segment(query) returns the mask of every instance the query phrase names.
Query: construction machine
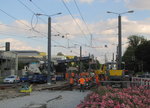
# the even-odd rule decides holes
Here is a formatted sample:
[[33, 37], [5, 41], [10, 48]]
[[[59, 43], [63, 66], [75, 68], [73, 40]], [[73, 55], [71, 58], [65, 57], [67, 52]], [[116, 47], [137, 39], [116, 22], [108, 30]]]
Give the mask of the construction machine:
[[126, 77], [125, 62], [124, 64], [123, 62], [121, 67], [123, 68], [119, 69], [121, 70], [117, 69], [117, 63], [115, 62], [107, 62], [102, 66], [101, 71], [101, 75], [102, 73], [105, 77], [105, 79], [104, 80], [109, 82], [106, 83], [112, 86], [116, 86], [125, 87], [126, 86], [126, 82], [124, 82], [129, 80], [126, 78]]

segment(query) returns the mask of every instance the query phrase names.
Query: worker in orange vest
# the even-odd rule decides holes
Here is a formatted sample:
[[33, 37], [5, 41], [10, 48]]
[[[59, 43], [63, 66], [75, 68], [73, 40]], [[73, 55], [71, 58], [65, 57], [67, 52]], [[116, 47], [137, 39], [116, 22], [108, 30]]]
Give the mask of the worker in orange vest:
[[86, 88], [89, 88], [89, 77], [87, 75], [85, 79], [86, 84]]
[[82, 76], [78, 81], [80, 85], [80, 93], [81, 91], [84, 92], [85, 80]]
[[69, 77], [69, 75], [66, 71], [65, 78], [67, 81]]
[[95, 78], [97, 89], [100, 84], [99, 77], [98, 75], [97, 75], [96, 74]]
[[72, 76], [69, 81], [70, 85], [70, 89], [72, 92], [72, 89], [74, 85], [74, 80]]
[[74, 79], [75, 76], [75, 73], [73, 72], [72, 71], [71, 75]]

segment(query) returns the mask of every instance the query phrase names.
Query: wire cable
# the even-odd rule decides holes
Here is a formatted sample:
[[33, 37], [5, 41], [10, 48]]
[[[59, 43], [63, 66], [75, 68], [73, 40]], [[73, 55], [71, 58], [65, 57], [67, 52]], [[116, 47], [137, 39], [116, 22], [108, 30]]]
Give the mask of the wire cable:
[[11, 15], [4, 11], [5, 10], [0, 9], [1, 13], [2, 12], [13, 19], [16, 20], [22, 24], [29, 28], [32, 28], [30, 26], [17, 19], [17, 18]]
[[45, 11], [44, 11], [35, 3], [31, 0], [30, 1], [31, 3], [42, 12], [45, 13]]
[[[85, 33], [84, 32], [81, 28], [79, 24], [74, 17], [69, 9], [64, 1], [65, 0], [61, 0], [63, 4], [73, 19], [73, 20], [77, 25], [79, 28], [79, 29], [84, 36], [86, 37]], [[86, 39], [88, 40], [87, 37]]]
[[83, 16], [80, 10], [78, 5], [77, 4], [76, 0], [74, 0], [74, 2], [81, 17], [87, 29], [87, 31], [88, 31], [91, 38], [91, 48], [92, 46], [92, 33], [91, 33], [85, 20], [83, 17]]

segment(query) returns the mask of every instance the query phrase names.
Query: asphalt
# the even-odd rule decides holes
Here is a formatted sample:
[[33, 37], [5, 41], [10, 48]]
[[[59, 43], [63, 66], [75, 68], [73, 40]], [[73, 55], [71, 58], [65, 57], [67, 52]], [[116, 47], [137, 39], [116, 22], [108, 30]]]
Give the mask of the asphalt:
[[[15, 98], [7, 99], [0, 101], [0, 108], [25, 108], [30, 105], [33, 104], [37, 105], [38, 104], [46, 104], [47, 108], [76, 108], [76, 107], [80, 102], [80, 101], [84, 99], [84, 97], [91, 91], [80, 92], [79, 90], [67, 91], [52, 91], [47, 90], [43, 91], [35, 91], [30, 94], [30, 96], [26, 96], [20, 97]], [[60, 98], [57, 98], [58, 97]]]

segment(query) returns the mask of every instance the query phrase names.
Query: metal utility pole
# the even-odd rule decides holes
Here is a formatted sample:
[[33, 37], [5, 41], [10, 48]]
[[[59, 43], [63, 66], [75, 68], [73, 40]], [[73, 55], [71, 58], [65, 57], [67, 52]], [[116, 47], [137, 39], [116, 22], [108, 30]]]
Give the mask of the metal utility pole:
[[51, 83], [51, 75], [52, 71], [51, 58], [51, 16], [53, 16], [58, 15], [63, 13], [58, 13], [50, 15], [43, 14], [37, 13], [38, 14], [34, 14], [38, 16], [44, 15], [42, 16], [47, 16], [48, 18], [48, 70], [47, 68], [48, 74], [47, 78], [48, 78], [47, 84], [50, 85]]
[[119, 57], [118, 62], [118, 69], [121, 69], [122, 57], [122, 37], [121, 24], [121, 15], [119, 13], [118, 18], [118, 59]]
[[124, 14], [129, 13], [133, 13], [134, 12], [132, 9], [131, 11], [123, 12], [124, 13], [119, 13], [107, 11], [107, 13], [117, 14], [118, 16], [118, 55], [117, 53], [118, 57], [118, 61], [117, 63], [118, 65], [118, 69], [121, 70], [122, 56], [122, 33], [121, 29], [122, 31], [121, 26], [121, 15]]
[[51, 17], [48, 17], [48, 80], [47, 82], [50, 86], [51, 82]]
[[81, 60], [82, 56], [82, 46], [80, 46], [80, 66], [79, 70], [80, 69], [79, 71], [81, 74], [82, 70], [82, 64]]
[[112, 60], [114, 63], [114, 52], [112, 55]]

